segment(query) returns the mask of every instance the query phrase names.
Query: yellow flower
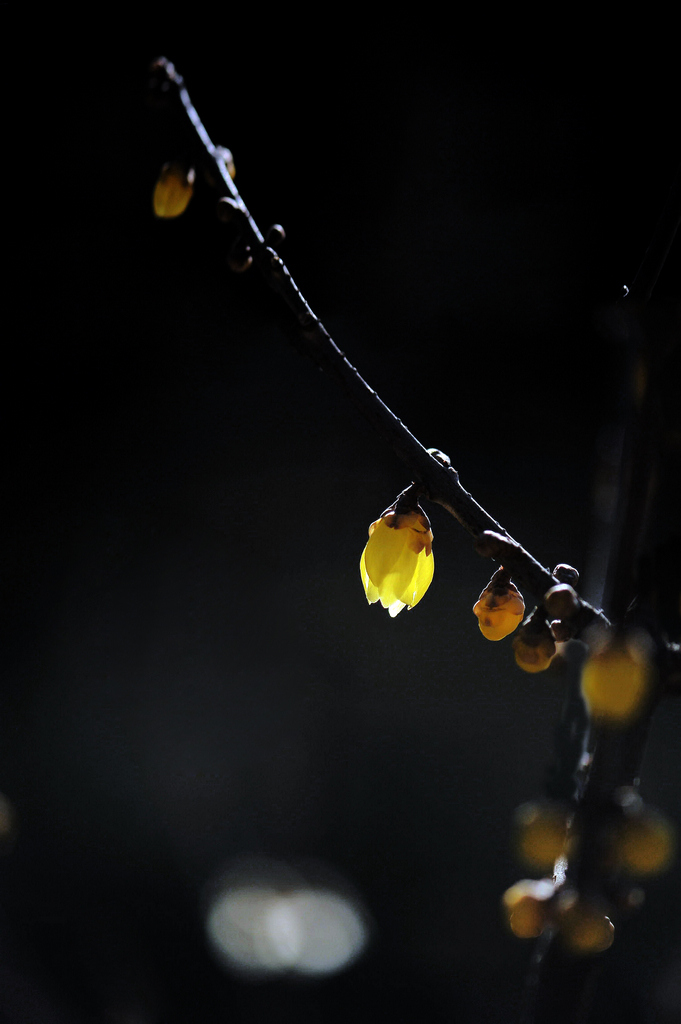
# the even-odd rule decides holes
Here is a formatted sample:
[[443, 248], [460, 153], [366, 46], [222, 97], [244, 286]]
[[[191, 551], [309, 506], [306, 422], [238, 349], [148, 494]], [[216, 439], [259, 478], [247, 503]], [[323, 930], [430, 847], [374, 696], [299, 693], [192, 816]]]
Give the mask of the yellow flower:
[[391, 616], [395, 616], [405, 607], [412, 609], [425, 594], [433, 578], [434, 564], [432, 552], [432, 533], [429, 520], [421, 510], [403, 513], [390, 509], [379, 519], [370, 525], [369, 540], [361, 557], [360, 572], [367, 599], [370, 605], [380, 600], [383, 607], [388, 609]]
[[193, 193], [193, 184], [195, 175], [193, 169], [186, 170], [184, 166], [178, 162], [172, 162], [164, 165], [154, 190], [153, 205], [155, 215], [160, 218], [173, 218], [179, 216], [185, 211]]

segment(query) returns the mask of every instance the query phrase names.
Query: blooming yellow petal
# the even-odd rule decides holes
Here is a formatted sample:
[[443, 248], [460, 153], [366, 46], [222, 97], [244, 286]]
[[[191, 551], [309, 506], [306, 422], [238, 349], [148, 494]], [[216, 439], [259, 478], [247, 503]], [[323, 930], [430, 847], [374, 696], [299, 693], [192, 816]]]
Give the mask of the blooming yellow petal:
[[404, 606], [410, 603], [413, 586], [413, 580], [418, 568], [418, 556], [405, 544], [402, 552], [393, 566], [393, 570], [385, 575], [378, 586], [381, 602], [383, 606], [388, 608], [396, 602]]
[[424, 514], [415, 512], [400, 513], [390, 510], [369, 527], [369, 540], [360, 559], [360, 572], [367, 599], [371, 604], [378, 600], [393, 618], [405, 607], [411, 608], [423, 597], [433, 577], [432, 536], [429, 523]]
[[392, 529], [386, 520], [382, 519], [375, 523], [365, 550], [365, 563], [368, 574], [373, 583], [377, 586], [389, 574], [397, 571], [398, 562], [404, 563], [404, 559], [415, 558], [414, 553], [409, 551], [406, 545], [406, 536], [400, 529]]
[[362, 554], [360, 564], [360, 572], [366, 596], [369, 604], [375, 604], [379, 599], [379, 594], [377, 589], [371, 581], [368, 575], [365, 562], [366, 546]]
[[410, 609], [414, 607], [422, 599], [431, 583], [433, 578], [434, 570], [434, 558], [432, 554], [426, 555], [425, 550], [418, 556], [416, 570], [411, 581], [409, 591], [409, 599], [407, 599], [407, 590], [403, 593], [402, 598]]

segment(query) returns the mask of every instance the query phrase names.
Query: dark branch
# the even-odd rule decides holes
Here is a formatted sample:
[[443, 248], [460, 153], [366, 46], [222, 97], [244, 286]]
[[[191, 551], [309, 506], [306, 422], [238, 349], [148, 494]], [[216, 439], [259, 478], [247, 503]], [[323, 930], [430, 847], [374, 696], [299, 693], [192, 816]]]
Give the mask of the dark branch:
[[[360, 375], [337, 346], [304, 298], [280, 256], [267, 244], [234, 184], [220, 150], [210, 139], [190, 99], [182, 78], [168, 60], [160, 58], [151, 66], [156, 87], [186, 116], [186, 125], [194, 135], [195, 160], [209, 182], [216, 183], [220, 193], [219, 216], [236, 230], [242, 252], [248, 253], [269, 287], [281, 297], [296, 318], [299, 338], [304, 349], [317, 365], [335, 378], [352, 402], [406, 466], [426, 497], [446, 509], [472, 537], [477, 538], [488, 531], [505, 540], [513, 556], [513, 574], [516, 582], [541, 602], [547, 590], [559, 581], [507, 532], [461, 485], [457, 471], [430, 453], [394, 414]], [[490, 551], [489, 557], [499, 557]]]

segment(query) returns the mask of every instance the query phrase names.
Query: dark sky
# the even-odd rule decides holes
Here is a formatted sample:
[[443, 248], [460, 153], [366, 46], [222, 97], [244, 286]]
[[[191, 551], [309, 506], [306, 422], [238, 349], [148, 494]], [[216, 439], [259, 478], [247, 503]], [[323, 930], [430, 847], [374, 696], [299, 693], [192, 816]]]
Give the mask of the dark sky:
[[[282, 222], [288, 235], [281, 252], [303, 293], [349, 359], [423, 443], [448, 452], [466, 488], [544, 564], [572, 563], [596, 593], [601, 571], [592, 489], [600, 457], [609, 455], [622, 392], [626, 346], [612, 336], [613, 306], [643, 255], [680, 158], [674, 70], [643, 45], [602, 52], [497, 59], [485, 47], [437, 46], [404, 32], [397, 43], [309, 44], [293, 32], [278, 40], [230, 34], [227, 23], [197, 45], [177, 33], [55, 49], [31, 67], [40, 102], [28, 104], [41, 131], [40, 229], [24, 226], [16, 296], [9, 294], [20, 371], [8, 387], [8, 524], [3, 545], [7, 584], [0, 788], [15, 808], [17, 832], [2, 865], [0, 1002], [9, 1021], [168, 1024], [256, 1021], [424, 1020], [501, 1023], [514, 1019], [530, 949], [505, 934], [498, 909], [501, 892], [527, 871], [514, 861], [508, 834], [514, 807], [542, 795], [566, 682], [559, 671], [527, 677], [515, 667], [509, 643], [486, 643], [470, 611], [491, 573], [455, 521], [433, 506], [435, 581], [419, 607], [394, 619], [364, 599], [357, 568], [368, 526], [410, 481], [407, 473], [328, 380], [286, 340], [285, 316], [255, 273], [231, 274], [211, 192], [200, 183], [185, 216], [170, 223], [153, 218], [150, 198], [160, 165], [176, 156], [174, 133], [145, 102], [146, 68], [161, 52], [176, 63], [213, 139], [233, 149], [241, 194], [261, 228]], [[203, 895], [227, 864], [256, 855], [290, 866], [306, 862], [353, 887], [373, 924], [368, 952], [345, 972], [312, 984], [287, 977], [254, 983], [224, 973], [207, 951], [202, 918]], [[666, 1020], [681, 962], [679, 869], [647, 886], [647, 905], [619, 936], [604, 969], [600, 1022]], [[640, 792], [678, 820], [680, 707], [670, 704], [655, 720]], [[656, 325], [666, 339], [678, 323], [678, 251], [655, 292]]]

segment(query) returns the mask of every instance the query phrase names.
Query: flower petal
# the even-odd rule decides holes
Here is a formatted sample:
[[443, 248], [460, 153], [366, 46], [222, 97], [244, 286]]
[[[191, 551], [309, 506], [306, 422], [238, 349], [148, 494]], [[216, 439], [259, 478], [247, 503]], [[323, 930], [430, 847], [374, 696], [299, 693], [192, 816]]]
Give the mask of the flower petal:
[[410, 598], [413, 587], [412, 581], [418, 568], [418, 558], [409, 547], [405, 546], [400, 556], [393, 566], [392, 571], [387, 574], [379, 584], [378, 588], [383, 606], [387, 608], [397, 600], [404, 606], [410, 602], [404, 598], [405, 592]]
[[365, 550], [365, 566], [370, 579], [377, 586], [382, 590], [382, 583], [388, 575], [395, 572], [404, 573], [404, 557], [415, 559], [414, 553], [409, 551], [407, 544], [408, 538], [404, 531], [390, 528], [385, 521], [381, 519], [370, 537]]
[[366, 570], [365, 558], [366, 550], [366, 545], [360, 560], [360, 571], [361, 577], [368, 603], [373, 604], [379, 600], [379, 594], [378, 590], [371, 581]]
[[434, 558], [432, 554], [427, 555], [424, 549], [418, 556], [416, 570], [413, 575], [410, 585], [409, 590], [403, 593], [402, 598], [410, 609], [416, 606], [423, 597], [428, 589], [432, 581], [434, 573]]

